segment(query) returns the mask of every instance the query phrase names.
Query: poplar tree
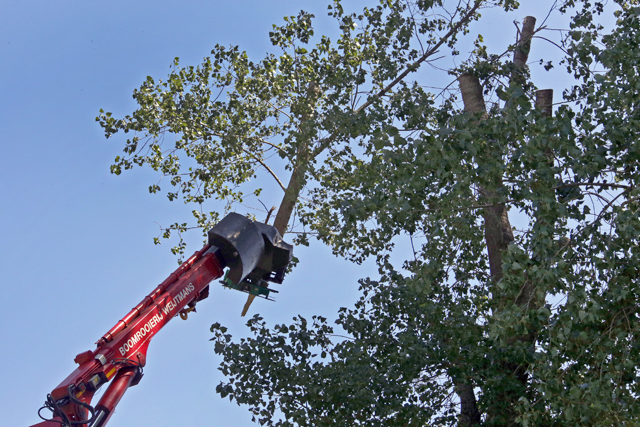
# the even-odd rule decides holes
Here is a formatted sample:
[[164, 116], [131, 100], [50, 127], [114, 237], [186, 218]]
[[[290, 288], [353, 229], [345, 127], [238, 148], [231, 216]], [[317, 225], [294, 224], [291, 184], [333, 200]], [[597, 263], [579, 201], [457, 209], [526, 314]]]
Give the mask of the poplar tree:
[[[273, 224], [282, 234], [293, 233], [298, 244], [327, 244], [338, 255], [358, 263], [375, 256], [379, 275], [360, 280], [361, 297], [354, 307], [340, 309], [335, 323], [318, 316], [273, 326], [257, 315], [248, 322], [252, 337], [235, 341], [219, 323], [212, 326], [216, 352], [223, 357], [221, 369], [228, 379], [217, 386], [218, 393], [248, 407], [257, 423], [270, 426], [395, 426], [456, 425], [516, 426], [635, 425], [640, 417], [638, 368], [640, 361], [638, 302], [640, 257], [638, 211], [640, 152], [640, 9], [634, 1], [615, 0], [615, 6], [589, 1], [556, 1], [552, 12], [566, 16], [567, 30], [552, 32], [533, 17], [523, 17], [509, 47], [497, 52], [472, 30], [490, 6], [494, 17], [518, 8], [513, 0], [419, 1], [382, 1], [356, 13], [347, 12], [339, 0], [328, 6], [338, 36], [314, 35], [312, 14], [300, 12], [269, 33], [276, 52], [254, 62], [240, 48], [216, 46], [200, 66], [181, 67], [177, 59], [167, 81], [149, 79], [133, 94], [139, 109], [120, 120], [103, 111], [97, 119], [108, 137], [120, 132], [133, 133], [111, 168], [116, 175], [135, 166], [149, 166], [170, 180], [169, 199], [196, 205], [193, 226], [207, 229], [223, 212], [205, 210], [210, 198], [224, 201], [224, 212], [261, 194], [281, 199]], [[561, 94], [537, 87], [530, 74], [533, 66], [565, 73], [566, 85]], [[559, 51], [560, 62], [529, 56], [532, 43], [546, 43]], [[409, 240], [413, 256], [398, 265], [390, 255]], [[165, 237], [192, 227], [180, 220], [165, 229]], [[615, 28], [604, 29], [599, 23], [607, 13], [615, 13]], [[275, 185], [261, 189], [254, 185], [257, 176], [269, 176]], [[460, 61], [461, 50], [470, 47], [472, 54]], [[288, 181], [275, 172], [284, 168]], [[174, 252], [185, 250], [181, 241]]]

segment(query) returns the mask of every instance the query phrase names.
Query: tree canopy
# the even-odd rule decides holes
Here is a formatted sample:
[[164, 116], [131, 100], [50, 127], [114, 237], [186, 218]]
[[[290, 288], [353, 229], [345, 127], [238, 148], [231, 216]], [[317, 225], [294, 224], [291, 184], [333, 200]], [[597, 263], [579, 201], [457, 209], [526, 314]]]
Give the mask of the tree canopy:
[[[336, 254], [356, 262], [375, 256], [379, 272], [360, 281], [361, 298], [354, 307], [341, 309], [335, 324], [320, 316], [273, 326], [257, 315], [248, 322], [253, 336], [235, 342], [222, 324], [212, 325], [216, 352], [223, 357], [221, 369], [229, 380], [218, 385], [218, 392], [248, 406], [259, 424], [274, 426], [482, 425], [509, 426], [633, 425], [639, 421], [640, 357], [638, 304], [640, 259], [638, 210], [640, 153], [640, 9], [636, 2], [616, 0], [614, 5], [588, 1], [555, 1], [551, 13], [565, 15], [567, 29], [553, 32], [533, 17], [523, 17], [513, 44], [498, 52], [473, 30], [487, 12], [499, 17], [518, 8], [516, 1], [382, 1], [352, 14], [338, 0], [329, 5], [329, 15], [336, 25], [335, 35], [314, 35], [314, 16], [303, 11], [275, 27], [269, 36], [276, 51], [255, 62], [237, 47], [216, 46], [201, 65], [182, 67], [176, 57], [171, 75], [157, 82], [151, 77], [133, 94], [138, 110], [120, 119], [102, 111], [97, 119], [108, 137], [123, 132], [132, 134], [111, 170], [116, 173], [146, 164], [171, 180], [168, 198], [194, 204], [195, 226], [206, 229], [220, 218], [220, 212], [206, 210], [210, 199], [223, 200], [228, 211], [252, 194], [284, 192], [274, 223], [281, 233], [295, 232], [297, 244], [328, 244]], [[530, 72], [532, 67], [565, 72], [567, 83], [560, 100], [535, 85]], [[391, 257], [399, 238], [409, 235], [415, 244], [410, 258], [399, 264]], [[531, 43], [549, 43], [559, 61], [529, 57]], [[253, 184], [258, 173], [272, 177], [274, 185], [263, 190]], [[164, 230], [165, 237], [192, 227], [182, 219]], [[614, 13], [616, 26], [604, 29], [601, 16]], [[181, 241], [174, 252], [185, 250]], [[162, 191], [155, 183], [148, 190]], [[284, 169], [288, 183], [279, 177]]]

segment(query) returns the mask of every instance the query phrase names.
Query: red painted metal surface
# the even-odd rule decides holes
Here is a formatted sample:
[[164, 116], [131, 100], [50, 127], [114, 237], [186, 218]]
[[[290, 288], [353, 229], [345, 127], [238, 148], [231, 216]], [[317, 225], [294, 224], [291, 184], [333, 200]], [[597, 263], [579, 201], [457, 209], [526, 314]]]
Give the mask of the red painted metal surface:
[[[102, 411], [104, 420], [94, 426], [104, 425], [127, 388], [134, 379], [137, 368], [145, 366], [148, 344], [155, 334], [188, 305], [194, 305], [209, 283], [223, 275], [223, 268], [215, 253], [209, 251], [208, 245], [191, 257], [157, 287], [98, 341], [96, 350], [80, 353], [74, 360], [80, 365], [51, 392], [52, 401], [65, 403], [59, 407], [70, 421], [75, 422], [87, 421], [91, 414], [80, 402], [89, 405], [96, 388], [110, 380], [114, 380], [96, 408], [98, 412]], [[56, 416], [54, 420], [41, 422], [30, 427], [59, 427], [61, 418]], [[80, 423], [77, 427], [87, 427], [88, 423]], [[71, 391], [73, 398], [67, 399]]]
[[203, 249], [195, 253], [158, 286], [111, 329], [96, 343], [99, 347], [109, 342], [135, 318], [141, 314], [144, 310], [146, 308], [152, 304], [157, 298], [160, 295], [183, 274], [192, 267], [195, 262], [209, 249], [209, 245], [206, 245]]
[[96, 416], [95, 420], [92, 424], [92, 427], [101, 427], [105, 425], [113, 414], [115, 408], [133, 381], [137, 374], [136, 368], [132, 367], [121, 369], [111, 383], [96, 407]]
[[[30, 426], [33, 427], [60, 427], [60, 421], [44, 421], [37, 424]], [[60, 418], [55, 418], [55, 420], [60, 420]]]

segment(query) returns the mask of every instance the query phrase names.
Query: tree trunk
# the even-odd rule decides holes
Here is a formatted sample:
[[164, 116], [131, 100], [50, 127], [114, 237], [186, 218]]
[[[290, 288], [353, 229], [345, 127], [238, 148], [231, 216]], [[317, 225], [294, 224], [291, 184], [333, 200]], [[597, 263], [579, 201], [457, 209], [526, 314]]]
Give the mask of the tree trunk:
[[[502, 277], [502, 252], [507, 249], [508, 244], [514, 239], [505, 205], [499, 202], [498, 194], [502, 182], [496, 182], [492, 187], [484, 186], [479, 189], [481, 204], [492, 205], [483, 210], [485, 229], [485, 239], [487, 246], [492, 282], [497, 283]], [[483, 90], [477, 77], [470, 74], [463, 74], [458, 79], [462, 94], [465, 111], [472, 113], [486, 113], [486, 109], [483, 96]], [[488, 147], [488, 155], [496, 155], [492, 147]]]
[[[292, 163], [293, 167], [292, 173], [283, 198], [274, 221], [274, 226], [283, 237], [286, 232], [288, 224], [303, 187], [306, 181], [306, 174], [311, 157], [310, 141], [298, 141], [298, 146], [295, 159]], [[309, 120], [313, 119], [316, 103], [322, 93], [321, 88], [314, 82], [310, 82], [307, 88], [307, 112], [301, 115], [300, 120], [300, 129], [310, 124]]]
[[299, 149], [299, 155], [296, 157], [297, 161], [292, 173], [282, 201], [280, 205], [274, 222], [274, 226], [283, 237], [286, 232], [288, 224], [305, 182], [306, 164], [301, 158]]
[[[481, 203], [489, 206], [483, 210], [485, 238], [488, 253], [491, 282], [496, 285], [503, 277], [503, 253], [514, 239], [507, 208], [500, 198], [503, 178], [499, 178], [492, 182], [488, 180], [479, 190]], [[509, 382], [509, 377], [517, 381], [514, 388], [505, 383], [504, 391], [494, 393], [495, 399], [487, 409], [487, 420], [489, 424], [496, 423], [503, 425], [515, 425], [515, 414], [513, 407], [520, 396], [512, 392], [527, 386], [526, 367], [505, 361], [498, 364], [504, 371], [504, 379]], [[514, 53], [513, 69], [509, 87], [523, 86], [526, 82], [525, 69], [536, 21], [534, 17], [526, 17]], [[477, 77], [470, 74], [463, 74], [458, 79], [465, 109], [469, 113], [482, 113], [486, 116], [486, 109], [483, 96], [483, 89]], [[534, 296], [535, 284], [526, 281], [516, 303], [522, 306], [529, 304]], [[461, 405], [460, 426], [472, 425], [466, 407]], [[497, 157], [502, 155], [496, 147], [488, 147], [485, 155], [492, 156], [492, 161], [502, 161]], [[456, 392], [463, 402], [463, 396], [467, 396], [465, 400], [470, 400], [469, 391], [463, 386], [456, 384]], [[548, 93], [541, 95], [540, 103], [546, 107], [551, 104], [548, 98]], [[519, 339], [532, 343], [535, 335], [532, 331]], [[499, 296], [494, 286], [494, 298]], [[510, 107], [511, 102], [508, 102], [506, 108]]]
[[524, 18], [522, 30], [519, 36], [514, 54], [514, 72], [511, 81], [516, 84], [522, 85], [526, 82], [522, 73], [525, 69], [531, 45], [531, 40], [534, 34], [535, 28], [536, 18], [532, 16], [528, 16]]
[[553, 97], [553, 89], [544, 89], [536, 91], [536, 98], [535, 103], [536, 107], [542, 111], [543, 115], [547, 117], [551, 117], [552, 113]]
[[468, 427], [480, 425], [481, 421], [481, 415], [478, 409], [475, 394], [473, 390], [473, 386], [465, 383], [457, 382], [456, 380], [455, 391], [459, 397], [461, 402], [460, 414], [458, 418], [460, 427]]

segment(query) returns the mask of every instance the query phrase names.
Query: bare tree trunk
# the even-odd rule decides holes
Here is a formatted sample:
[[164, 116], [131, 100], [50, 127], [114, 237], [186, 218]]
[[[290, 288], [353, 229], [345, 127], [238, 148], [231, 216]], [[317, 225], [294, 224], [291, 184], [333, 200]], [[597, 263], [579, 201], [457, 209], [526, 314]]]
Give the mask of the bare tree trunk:
[[553, 95], [553, 89], [545, 89], [536, 91], [536, 97], [535, 104], [537, 108], [541, 110], [544, 116], [549, 117], [552, 115]]
[[481, 415], [478, 409], [475, 394], [473, 390], [473, 386], [465, 383], [453, 381], [457, 383], [454, 387], [456, 393], [459, 397], [461, 402], [460, 414], [458, 418], [460, 427], [468, 427], [480, 425], [481, 421]]
[[[514, 238], [508, 215], [507, 207], [500, 199], [503, 178], [499, 177], [492, 182], [488, 180], [479, 190], [480, 196], [484, 204], [491, 205], [483, 210], [485, 233], [485, 240], [487, 247], [491, 279], [494, 284], [500, 281], [503, 277], [503, 253]], [[510, 83], [511, 88], [520, 87], [526, 83], [525, 69], [536, 21], [534, 17], [525, 17], [514, 55], [514, 66]], [[470, 74], [463, 74], [458, 79], [464, 103], [465, 111], [472, 113], [483, 113], [486, 117], [486, 109], [483, 96], [483, 89], [477, 77]], [[515, 425], [515, 415], [512, 411], [513, 406], [520, 396], [512, 395], [505, 386], [505, 392], [497, 392], [495, 404], [490, 406], [487, 411], [487, 421], [491, 423], [501, 419], [503, 425]], [[527, 383], [526, 367], [520, 366], [513, 363], [505, 362], [501, 364], [508, 382], [509, 377], [516, 379], [525, 388]], [[522, 306], [530, 303], [534, 297], [535, 285], [526, 281], [516, 303]], [[494, 147], [489, 147], [485, 155], [492, 156], [492, 161], [502, 161], [495, 157], [501, 155], [499, 150]], [[460, 425], [467, 426], [470, 421], [464, 406], [461, 406]], [[546, 108], [551, 105], [548, 93], [544, 92], [540, 97], [540, 104]], [[469, 395], [469, 390], [462, 386], [456, 384], [456, 391], [463, 402], [463, 395]], [[535, 336], [533, 332], [525, 335], [520, 339], [533, 343]], [[507, 108], [512, 103], [508, 101]]]
[[[310, 141], [298, 141], [299, 143], [295, 159], [293, 162], [293, 171], [282, 201], [280, 205], [274, 222], [274, 226], [283, 237], [286, 232], [288, 224], [290, 220], [301, 191], [306, 181], [306, 173], [312, 156], [310, 148]], [[318, 84], [314, 82], [310, 82], [307, 91], [307, 112], [300, 117], [300, 128], [304, 128], [313, 117], [316, 104], [322, 92]]]
[[[502, 264], [502, 252], [507, 249], [508, 244], [514, 239], [505, 205], [499, 202], [498, 192], [502, 182], [494, 182], [492, 187], [486, 186], [480, 188], [479, 190], [483, 203], [491, 206], [484, 209], [483, 214], [485, 225], [485, 240], [487, 245], [490, 267], [490, 272], [493, 282], [497, 283], [503, 276]], [[470, 74], [463, 74], [458, 79], [462, 94], [465, 111], [472, 113], [486, 113], [482, 87], [477, 77]], [[488, 155], [496, 155], [492, 147], [488, 147]]]
[[525, 69], [531, 45], [531, 40], [534, 34], [535, 29], [536, 17], [531, 16], [524, 17], [522, 30], [519, 36], [514, 54], [514, 73], [512, 76], [512, 82], [521, 85], [525, 82], [521, 75]]
[[[463, 380], [457, 378], [453, 378], [454, 386], [454, 390], [460, 399], [461, 406], [458, 425], [461, 427], [470, 427], [479, 424], [481, 420], [481, 415], [478, 409], [475, 394], [473, 390], [473, 385]], [[484, 113], [486, 116], [486, 109], [483, 94], [483, 90], [477, 77], [470, 74], [462, 74], [458, 79], [462, 94], [465, 111], [472, 113]], [[493, 277], [494, 273], [501, 275], [502, 268], [499, 250], [499, 240], [494, 237], [501, 233], [493, 231], [498, 229], [498, 221], [493, 221], [494, 215], [485, 210], [485, 236], [489, 253], [490, 265], [490, 269]], [[492, 231], [488, 231], [490, 227]]]
[[296, 164], [293, 169], [290, 180], [286, 189], [285, 194], [279, 208], [274, 222], [274, 226], [282, 236], [286, 233], [287, 227], [305, 181], [306, 167], [305, 153], [309, 149], [305, 146], [299, 148], [297, 157], [296, 158]]

